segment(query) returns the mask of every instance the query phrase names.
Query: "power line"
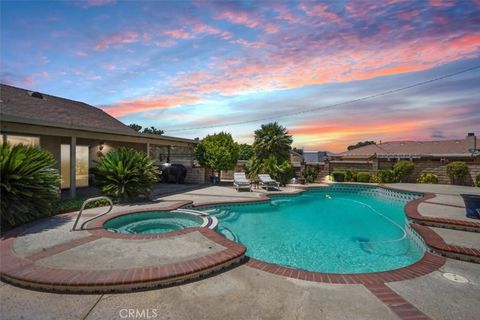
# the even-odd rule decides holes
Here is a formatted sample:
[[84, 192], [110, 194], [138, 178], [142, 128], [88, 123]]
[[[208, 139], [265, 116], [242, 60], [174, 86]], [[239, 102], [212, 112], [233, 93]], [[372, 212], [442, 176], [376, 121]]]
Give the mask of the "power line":
[[197, 130], [204, 129], [215, 128], [219, 127], [240, 125], [262, 121], [272, 120], [291, 116], [303, 114], [324, 109], [336, 107], [350, 104], [371, 99], [396, 93], [414, 88], [459, 75], [473, 70], [480, 69], [480, 65], [478, 65], [473, 67], [445, 75], [406, 86], [394, 89], [347, 101], [329, 105], [322, 106], [296, 111], [285, 113], [281, 115], [277, 115], [266, 117], [242, 121], [196, 127], [173, 129], [164, 129], [165, 132], [173, 132]]

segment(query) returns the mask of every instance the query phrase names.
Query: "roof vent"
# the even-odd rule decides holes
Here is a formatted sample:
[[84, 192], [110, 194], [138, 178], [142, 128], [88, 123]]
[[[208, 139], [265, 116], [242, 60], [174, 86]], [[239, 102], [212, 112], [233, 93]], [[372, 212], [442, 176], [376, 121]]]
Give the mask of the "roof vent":
[[31, 92], [30, 95], [35, 98], [42, 99], [44, 99], [44, 97], [41, 93], [37, 92]]

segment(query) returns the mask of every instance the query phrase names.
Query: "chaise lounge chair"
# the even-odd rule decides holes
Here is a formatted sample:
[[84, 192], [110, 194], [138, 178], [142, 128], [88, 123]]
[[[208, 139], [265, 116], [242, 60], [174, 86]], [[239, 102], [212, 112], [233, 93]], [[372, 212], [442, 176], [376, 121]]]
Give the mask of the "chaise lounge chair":
[[271, 188], [276, 188], [274, 189], [279, 190], [280, 185], [279, 182], [276, 181], [271, 178], [269, 174], [259, 174], [258, 177], [260, 181], [260, 187], [266, 187], [267, 191]]
[[248, 188], [250, 192], [251, 190], [251, 181], [248, 179], [246, 177], [244, 172], [235, 172], [234, 175], [234, 179], [233, 184], [237, 191], [242, 188]]

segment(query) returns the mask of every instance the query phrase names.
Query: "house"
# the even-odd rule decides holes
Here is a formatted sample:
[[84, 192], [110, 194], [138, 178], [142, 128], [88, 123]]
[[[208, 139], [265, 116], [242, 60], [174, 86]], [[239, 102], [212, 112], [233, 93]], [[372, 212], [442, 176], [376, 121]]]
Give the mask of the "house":
[[470, 173], [467, 183], [472, 184], [475, 178], [480, 172], [480, 152], [477, 138], [474, 133], [468, 133], [465, 139], [455, 140], [421, 141], [401, 141], [387, 142], [369, 145], [344, 152], [333, 156], [329, 163], [329, 171], [352, 169], [359, 171], [375, 172], [380, 169], [392, 168], [395, 162], [399, 160], [410, 160], [414, 162], [415, 168], [413, 178], [424, 172], [435, 173], [439, 179], [439, 183], [451, 183], [446, 173], [446, 166], [449, 162], [456, 161], [463, 161], [467, 163]]
[[69, 189], [72, 198], [76, 193], [76, 188], [89, 186], [89, 172], [95, 165], [95, 161], [112, 149], [121, 146], [132, 148], [149, 154], [158, 164], [165, 163], [181, 163], [187, 167], [187, 182], [203, 183], [205, 174], [203, 168], [195, 168], [193, 164], [193, 148], [199, 141], [173, 137], [139, 133], [129, 127], [100, 109], [84, 103], [2, 84], [0, 88], [0, 123], [1, 143], [5, 141], [12, 144], [22, 143], [39, 146], [51, 152], [57, 161], [56, 166], [61, 175], [61, 189]]
[[325, 151], [304, 151], [303, 154], [305, 163], [308, 165], [323, 164], [333, 155], [331, 152]]

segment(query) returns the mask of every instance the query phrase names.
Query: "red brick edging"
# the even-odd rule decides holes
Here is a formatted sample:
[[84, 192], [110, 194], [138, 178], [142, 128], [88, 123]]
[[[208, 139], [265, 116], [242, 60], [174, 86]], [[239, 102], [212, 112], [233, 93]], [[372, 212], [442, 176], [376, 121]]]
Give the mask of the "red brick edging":
[[[162, 208], [150, 208], [143, 210], [128, 210], [102, 217], [88, 224], [86, 229], [90, 234], [85, 237], [60, 244], [25, 257], [20, 257], [13, 252], [13, 245], [16, 237], [22, 234], [35, 224], [46, 221], [48, 218], [24, 225], [9, 232], [3, 236], [0, 245], [1, 252], [0, 267], [0, 276], [2, 280], [21, 286], [49, 291], [74, 292], [121, 292], [136, 289], [156, 287], [189, 280], [210, 274], [238, 263], [243, 260], [246, 249], [243, 245], [229, 240], [209, 228], [196, 227], [166, 233], [151, 235], [131, 235], [111, 232], [103, 228], [103, 223], [118, 216], [145, 211], [169, 211], [191, 203], [191, 201], [185, 201]], [[102, 238], [119, 238], [132, 240], [165, 238], [193, 232], [199, 232], [206, 238], [226, 248], [225, 250], [190, 260], [177, 263], [139, 268], [104, 270], [73, 270], [38, 266], [35, 262], [43, 258], [60, 253], [86, 243]], [[73, 213], [58, 215], [59, 218], [73, 218]]]
[[480, 250], [478, 249], [459, 246], [447, 244], [440, 236], [428, 227], [412, 223], [411, 225], [422, 237], [427, 245], [435, 251], [445, 256], [473, 262], [480, 263]]
[[415, 307], [390, 288], [384, 284], [376, 284], [372, 285], [368, 284], [364, 286], [382, 302], [390, 308], [400, 319], [421, 320], [429, 320], [430, 318]]
[[420, 224], [458, 229], [466, 230], [476, 232], [480, 232], [480, 222], [469, 221], [453, 219], [436, 217], [426, 216], [421, 215], [418, 210], [418, 206], [422, 203], [433, 203], [429, 201], [427, 201], [436, 197], [436, 195], [432, 193], [426, 193], [423, 197], [415, 199], [406, 204], [404, 211], [407, 217], [411, 219]]
[[336, 284], [379, 284], [387, 282], [391, 282], [411, 279], [428, 274], [439, 269], [445, 262], [446, 258], [427, 252], [426, 252], [423, 258], [412, 265], [397, 269], [388, 271], [367, 273], [351, 274], [340, 274], [313, 272], [305, 270], [286, 267], [271, 263], [265, 262], [251, 258], [249, 258], [246, 264], [250, 267], [274, 274], [302, 280], [317, 282]]

